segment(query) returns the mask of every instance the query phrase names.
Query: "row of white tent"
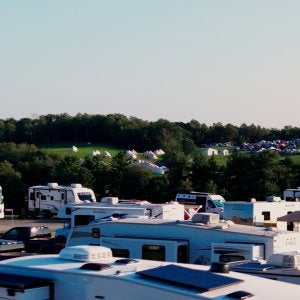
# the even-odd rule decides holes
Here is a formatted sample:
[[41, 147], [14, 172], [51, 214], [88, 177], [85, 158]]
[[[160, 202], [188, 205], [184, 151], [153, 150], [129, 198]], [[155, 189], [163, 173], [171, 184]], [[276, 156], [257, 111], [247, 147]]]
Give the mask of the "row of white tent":
[[[99, 150], [93, 150], [92, 152], [92, 156], [102, 155], [100, 156], [104, 157], [112, 157], [112, 155], [107, 151], [100, 152]], [[74, 146], [73, 145], [70, 149], [70, 151], [74, 152], [78, 152], [78, 147]]]
[[212, 148], [207, 148], [203, 150], [203, 153], [208, 156], [217, 155], [229, 155], [229, 151], [226, 149], [219, 150]]
[[[158, 159], [158, 156], [164, 155], [166, 153], [161, 149], [159, 149], [154, 151], [147, 151], [143, 153], [143, 156], [146, 158], [154, 159]], [[99, 150], [93, 150], [92, 152], [92, 156], [94, 156], [101, 155], [101, 156], [106, 158], [107, 157], [109, 158], [113, 156], [107, 151], [100, 152]], [[134, 150], [130, 150], [126, 151], [126, 154], [127, 158], [132, 159], [136, 159], [138, 153], [133, 149]], [[77, 152], [78, 150], [79, 149], [75, 146], [72, 146], [70, 150], [73, 152]]]

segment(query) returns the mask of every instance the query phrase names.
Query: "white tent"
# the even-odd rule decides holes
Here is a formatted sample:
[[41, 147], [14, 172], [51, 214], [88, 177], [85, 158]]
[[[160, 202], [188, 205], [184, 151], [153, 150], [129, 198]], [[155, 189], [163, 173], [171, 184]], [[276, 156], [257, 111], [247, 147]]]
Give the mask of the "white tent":
[[207, 148], [203, 150], [203, 153], [206, 155], [210, 156], [214, 155], [218, 155], [218, 150], [211, 148]]
[[77, 147], [73, 145], [70, 150], [70, 151], [75, 152], [79, 151], [78, 150], [78, 148]]
[[100, 154], [105, 158], [109, 157], [110, 159], [111, 155], [108, 151], [104, 151]]

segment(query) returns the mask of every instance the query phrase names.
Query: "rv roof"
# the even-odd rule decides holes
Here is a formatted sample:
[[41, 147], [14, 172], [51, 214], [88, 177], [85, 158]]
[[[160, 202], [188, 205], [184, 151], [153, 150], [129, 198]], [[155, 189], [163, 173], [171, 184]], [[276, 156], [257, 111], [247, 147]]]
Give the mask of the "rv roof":
[[[283, 299], [287, 291], [289, 300], [299, 299], [299, 288], [297, 285], [285, 283], [234, 272], [230, 271], [230, 274], [217, 274], [209, 272], [209, 266], [192, 265], [188, 265], [147, 260], [135, 260], [131, 262], [120, 264], [118, 258], [111, 257], [98, 263], [94, 262], [88, 265], [84, 262], [78, 261], [68, 261], [60, 259], [58, 255], [36, 255], [32, 256], [5, 260], [0, 262], [0, 267], [1, 273], [5, 274], [4, 281], [11, 286], [13, 284], [17, 287], [25, 284], [36, 284], [44, 283], [45, 278], [50, 278], [54, 282], [55, 294], [57, 299], [62, 299], [70, 294], [70, 287], [74, 287], [79, 283], [84, 285], [86, 281], [99, 283], [98, 291], [108, 288], [101, 285], [103, 279], [112, 278], [115, 284], [119, 287], [120, 293], [125, 292], [124, 298], [130, 294], [126, 286], [134, 286], [139, 285], [153, 291], [159, 290], [174, 291], [174, 299], [247, 299], [240, 296], [244, 295], [248, 299], [268, 299], [269, 292], [273, 300]], [[73, 278], [77, 282], [70, 282], [69, 278]], [[153, 299], [151, 295], [146, 295], [148, 299]], [[30, 281], [32, 277], [37, 278], [33, 281]], [[111, 284], [108, 289], [114, 289]], [[90, 288], [86, 284], [83, 288]], [[16, 285], [17, 280], [21, 285]], [[30, 279], [26, 278], [30, 273]], [[235, 296], [239, 294], [238, 298]]]
[[[176, 221], [160, 219], [149, 219], [127, 218], [125, 219], [121, 219], [110, 221], [104, 222], [101, 224], [109, 223], [136, 224], [153, 225], [178, 226], [190, 227], [202, 229], [207, 230], [214, 230], [232, 232], [244, 233], [245, 234], [254, 235], [271, 236], [269, 237], [276, 236], [282, 234], [287, 234], [288, 236], [291, 232], [275, 230], [273, 229], [261, 227], [235, 224], [231, 222], [229, 224], [222, 220], [218, 223], [209, 224], [195, 223], [189, 220]], [[84, 225], [87, 226], [96, 226], [94, 225]], [[223, 226], [224, 224], [228, 224], [228, 226]], [[292, 232], [294, 234], [296, 233]]]

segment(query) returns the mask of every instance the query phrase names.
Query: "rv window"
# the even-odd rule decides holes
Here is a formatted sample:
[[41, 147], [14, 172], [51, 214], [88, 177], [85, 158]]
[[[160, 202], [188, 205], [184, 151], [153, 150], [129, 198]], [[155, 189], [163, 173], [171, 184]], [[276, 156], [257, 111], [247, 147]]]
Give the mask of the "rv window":
[[214, 203], [210, 200], [208, 200], [207, 206], [210, 208], [215, 208], [215, 207]]
[[93, 215], [75, 215], [74, 218], [74, 226], [79, 226], [86, 225], [90, 223], [95, 220], [95, 216]]
[[31, 192], [29, 198], [30, 200], [34, 200], [35, 198], [34, 192]]
[[41, 200], [46, 200], [46, 196], [45, 195], [41, 195]]
[[81, 201], [91, 201], [92, 203], [92, 195], [90, 193], [86, 192], [80, 192], [82, 193], [77, 193], [78, 197]]
[[232, 254], [234, 255], [228, 254], [222, 254], [221, 256], [220, 254], [219, 261], [222, 262], [226, 263], [228, 262], [232, 262], [236, 261], [245, 260], [245, 257], [241, 255]]
[[129, 250], [127, 249], [119, 249], [111, 248], [113, 256], [116, 257], [122, 257], [127, 258], [131, 257], [129, 255]]
[[160, 245], [143, 245], [142, 250], [142, 259], [153, 260], [161, 261], [165, 261], [165, 247]]
[[64, 200], [64, 193], [61, 193], [61, 200]]
[[53, 195], [52, 197], [51, 195], [50, 200], [52, 200], [53, 202], [54, 198]]
[[266, 211], [262, 212], [262, 214], [264, 217], [265, 222], [266, 220], [270, 220], [270, 212], [269, 211]]
[[223, 201], [221, 200], [213, 200], [214, 204], [218, 207], [223, 207], [224, 205]]
[[182, 263], [188, 263], [188, 256], [187, 245], [180, 245], [179, 247], [178, 245], [177, 254], [177, 262]]

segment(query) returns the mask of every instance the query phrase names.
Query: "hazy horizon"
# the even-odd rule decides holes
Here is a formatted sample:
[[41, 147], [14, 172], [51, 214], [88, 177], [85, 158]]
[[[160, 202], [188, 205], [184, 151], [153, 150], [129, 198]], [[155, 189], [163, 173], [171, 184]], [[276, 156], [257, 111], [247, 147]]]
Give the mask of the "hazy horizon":
[[300, 2], [295, 0], [255, 0], [249, 1], [227, 0], [152, 0], [70, 1], [30, 0], [24, 1], [13, 0], [0, 3], [0, 32], [2, 39], [0, 50], [0, 94], [1, 104], [0, 119], [18, 119], [51, 114], [66, 113], [73, 117], [78, 113], [94, 115], [122, 114], [128, 117], [132, 116], [147, 121], [166, 120], [186, 123], [194, 119], [209, 126], [215, 123], [230, 124], [238, 126], [242, 124], [281, 129], [285, 126], [300, 127], [298, 113], [300, 93], [298, 78], [300, 67], [299, 52]]

